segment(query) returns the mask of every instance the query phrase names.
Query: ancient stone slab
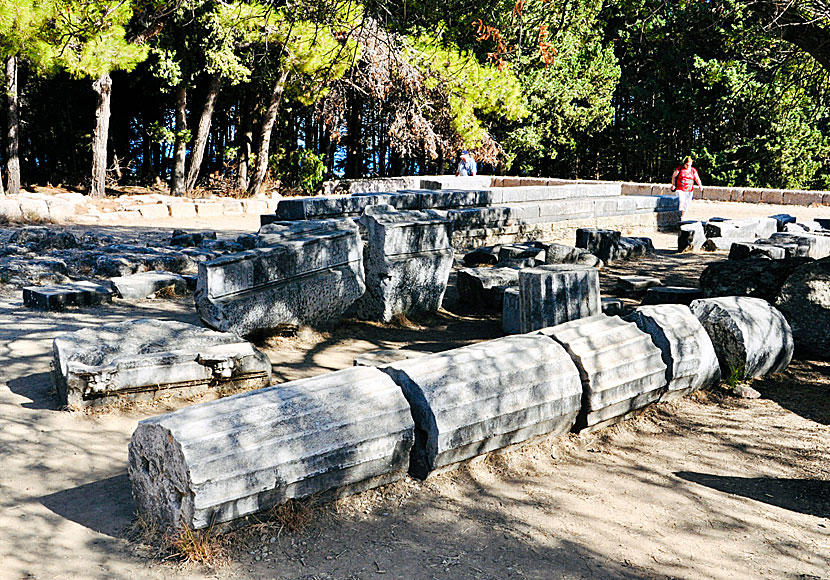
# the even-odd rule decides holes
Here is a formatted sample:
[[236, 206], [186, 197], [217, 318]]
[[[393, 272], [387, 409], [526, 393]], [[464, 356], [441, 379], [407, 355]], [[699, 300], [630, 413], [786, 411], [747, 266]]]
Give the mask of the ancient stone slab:
[[553, 243], [544, 245], [545, 253], [545, 262], [548, 264], [579, 264], [601, 268], [603, 264], [599, 258], [585, 249], [559, 244]]
[[778, 221], [774, 218], [758, 218], [756, 219], [734, 220], [727, 220], [716, 222], [710, 220], [704, 228], [707, 238], [736, 238], [767, 237], [774, 233], [778, 230]]
[[491, 451], [522, 442], [539, 435], [568, 432], [572, 426], [579, 410], [582, 391], [577, 368], [563, 348], [544, 336], [521, 335], [503, 338], [380, 367], [400, 385], [411, 406], [417, 432], [424, 436], [417, 437], [412, 451], [409, 474], [422, 480], [434, 471]]
[[650, 287], [662, 285], [662, 281], [658, 278], [650, 276], [625, 275], [617, 277], [616, 286], [616, 291], [626, 296], [636, 296], [643, 295]]
[[187, 285], [183, 277], [175, 273], [160, 271], [153, 271], [125, 276], [111, 278], [109, 282], [116, 293], [119, 297], [129, 299], [144, 299], [163, 289], [170, 288], [177, 294], [184, 294], [187, 290]]
[[502, 330], [507, 334], [519, 334], [522, 332], [521, 321], [520, 294], [518, 286], [505, 289], [503, 296], [502, 321]]
[[611, 317], [600, 314], [541, 330], [540, 333], [549, 336], [564, 346], [579, 369], [583, 388], [583, 405], [576, 423], [577, 430], [593, 430], [626, 419], [634, 412], [659, 399], [666, 387], [666, 366], [662, 359], [662, 353], [653, 343], [650, 336], [638, 329], [634, 323], [625, 322], [618, 317]]
[[749, 377], [757, 377], [785, 370], [793, 355], [793, 338], [791, 329], [783, 315], [766, 301], [758, 298], [728, 296], [717, 298], [707, 298], [691, 302], [691, 311], [701, 322], [709, 335], [715, 348], [723, 377], [729, 377], [737, 374]]
[[520, 308], [521, 329], [523, 333], [563, 323], [575, 319], [591, 316], [600, 312], [599, 272], [593, 267], [574, 264], [541, 266], [522, 270], [519, 274]]
[[80, 407], [104, 404], [115, 399], [147, 399], [163, 392], [190, 395], [209, 388], [264, 387], [270, 383], [271, 364], [266, 356], [235, 335], [213, 331], [181, 322], [146, 319], [138, 319], [79, 330], [56, 337], [53, 342], [53, 378], [63, 404]]
[[794, 234], [783, 232], [778, 232], [769, 236], [770, 240], [785, 242], [795, 243], [807, 249], [807, 256], [816, 259], [818, 259], [830, 256], [830, 236], [817, 235], [811, 234]]
[[793, 216], [788, 214], [776, 214], [768, 217], [776, 220], [777, 224], [777, 231], [783, 231], [786, 224], [792, 223], [796, 223], [797, 219]]
[[41, 310], [54, 311], [62, 310], [68, 306], [89, 306], [96, 305], [106, 302], [111, 302], [112, 296], [112, 291], [102, 285], [84, 281], [80, 281], [52, 286], [31, 286], [23, 288], [23, 297], [24, 305], [30, 308]]
[[678, 236], [678, 252], [695, 252], [700, 251], [705, 241], [704, 225], [698, 221], [681, 223]]
[[694, 300], [703, 298], [703, 291], [699, 288], [671, 286], [661, 286], [659, 287], [649, 287], [646, 291], [642, 301], [642, 305], [673, 304], [679, 304], [688, 305]]
[[817, 261], [804, 264], [796, 268], [784, 283], [774, 301], [775, 305], [784, 315], [791, 327], [796, 348], [812, 357], [830, 359], [830, 258], [824, 258]]
[[661, 400], [669, 400], [697, 389], [706, 387], [719, 381], [721, 376], [719, 364], [713, 345], [706, 331], [688, 306], [679, 304], [663, 304], [657, 305], [641, 306], [624, 319], [636, 324], [640, 330], [647, 333], [662, 354], [662, 359], [666, 366], [666, 378], [667, 388]]
[[380, 349], [361, 354], [355, 357], [353, 361], [353, 366], [360, 366], [375, 367], [409, 359], [416, 358], [430, 354], [429, 352], [404, 349]]
[[618, 248], [621, 235], [618, 231], [587, 228], [578, 228], [576, 234], [576, 247], [586, 249], [601, 259], [603, 262], [608, 263], [616, 257], [616, 249]]
[[755, 243], [758, 241], [754, 238], [738, 238], [717, 237], [713, 238], [707, 238], [701, 248], [706, 251], [729, 251], [734, 243]]
[[515, 268], [464, 268], [457, 271], [457, 286], [459, 303], [486, 310], [501, 310], [504, 292], [508, 287], [515, 286], [519, 283], [519, 270]]
[[359, 318], [389, 322], [395, 315], [437, 311], [441, 305], [453, 262], [453, 253], [450, 243], [450, 222], [444, 215], [433, 210], [413, 211], [397, 211], [387, 206], [375, 206], [371, 212], [367, 210], [361, 220], [367, 230], [367, 245], [364, 257], [366, 276], [366, 292], [355, 304]]
[[453, 224], [453, 229], [469, 229], [491, 227], [501, 227], [509, 225], [513, 222], [512, 217], [512, 211], [510, 207], [478, 207], [472, 208], [453, 209], [447, 212], [447, 216]]
[[181, 409], [176, 412], [141, 420], [130, 442], [128, 469], [138, 516], [154, 523], [161, 529], [186, 527], [199, 529], [229, 521], [272, 507], [289, 499], [325, 493], [335, 495], [358, 492], [402, 478], [406, 472], [414, 436], [410, 408], [398, 387], [389, 377], [373, 367], [356, 367], [279, 385]]
[[486, 264], [489, 265], [495, 265], [499, 259], [499, 250], [501, 246], [483, 246], [475, 249], [465, 254], [463, 261], [468, 266], [473, 266]]
[[801, 244], [797, 242], [790, 242], [785, 240], [767, 239], [757, 239], [751, 244], [754, 246], [770, 246], [779, 250], [771, 250], [769, 255], [779, 255], [782, 250], [784, 254], [784, 259], [789, 260], [795, 258], [807, 258], [810, 251], [810, 244]]
[[781, 260], [787, 258], [787, 253], [785, 248], [769, 244], [748, 243], [738, 242], [731, 245], [729, 255], [729, 260], [741, 260], [749, 258], [765, 258], [775, 260]]
[[806, 258], [794, 258], [786, 260], [727, 260], [710, 264], [703, 271], [700, 278], [700, 286], [706, 298], [726, 296], [748, 296], [773, 301], [786, 280], [794, 272], [795, 268], [812, 259]]
[[601, 310], [603, 314], [610, 316], [621, 315], [623, 310], [623, 305], [622, 301], [618, 298], [606, 297], [601, 297]]
[[200, 318], [211, 327], [244, 335], [257, 330], [276, 328], [285, 325], [321, 324], [337, 320], [365, 291], [361, 244], [357, 225], [348, 218], [335, 220], [313, 220], [294, 222], [277, 222], [261, 228], [256, 249], [228, 255], [199, 264], [199, 279], [194, 297]]
[[530, 258], [544, 263], [546, 255], [544, 247], [540, 247], [532, 242], [520, 244], [502, 245], [499, 249], [499, 258], [498, 262], [502, 263], [514, 260], [520, 260]]

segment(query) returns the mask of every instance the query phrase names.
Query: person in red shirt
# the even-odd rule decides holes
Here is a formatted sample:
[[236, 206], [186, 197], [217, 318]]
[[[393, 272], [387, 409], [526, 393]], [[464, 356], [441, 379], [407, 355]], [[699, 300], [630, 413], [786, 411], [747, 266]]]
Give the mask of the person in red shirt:
[[671, 183], [672, 185], [671, 190], [676, 191], [679, 199], [679, 207], [682, 219], [690, 204], [694, 193], [694, 184], [698, 185], [702, 194], [703, 187], [697, 171], [692, 165], [692, 158], [688, 156], [684, 159], [684, 164], [676, 168], [672, 174]]

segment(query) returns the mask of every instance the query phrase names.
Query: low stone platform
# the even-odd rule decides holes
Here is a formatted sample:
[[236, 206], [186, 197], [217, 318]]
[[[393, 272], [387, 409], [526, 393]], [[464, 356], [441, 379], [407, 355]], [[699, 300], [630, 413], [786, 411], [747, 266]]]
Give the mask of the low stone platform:
[[136, 320], [84, 329], [56, 337], [53, 342], [53, 380], [62, 403], [74, 407], [102, 405], [116, 400], [152, 399], [160, 394], [192, 395], [208, 389], [235, 388], [260, 388], [270, 385], [271, 364], [267, 357], [249, 343], [230, 333], [221, 333], [185, 323], [147, 319]]
[[414, 434], [409, 406], [399, 387], [385, 374], [371, 367], [355, 367], [184, 408], [176, 412], [141, 420], [130, 441], [128, 469], [138, 516], [162, 529], [177, 528], [201, 529], [233, 520], [267, 509], [289, 499], [327, 493], [337, 495], [357, 492], [400, 479], [407, 471]]
[[103, 285], [90, 282], [81, 281], [53, 286], [31, 286], [23, 288], [23, 302], [25, 306], [38, 310], [59, 311], [71, 306], [80, 307], [98, 305], [112, 300], [113, 291]]

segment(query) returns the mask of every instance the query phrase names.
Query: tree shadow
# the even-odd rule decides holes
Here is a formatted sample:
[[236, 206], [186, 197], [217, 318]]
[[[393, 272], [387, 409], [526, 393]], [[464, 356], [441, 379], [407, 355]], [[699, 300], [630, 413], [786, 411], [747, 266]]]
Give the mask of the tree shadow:
[[814, 480], [761, 477], [753, 478], [717, 475], [695, 472], [680, 471], [674, 474], [682, 479], [729, 494], [742, 496], [753, 500], [800, 513], [825, 518], [830, 517], [830, 480]]
[[39, 500], [45, 507], [60, 516], [99, 533], [115, 538], [127, 539], [128, 535], [124, 523], [133, 520], [134, 506], [128, 476], [125, 472], [115, 476], [43, 496]]
[[23, 403], [21, 406], [28, 409], [47, 410], [59, 410], [60, 404], [56, 395], [52, 390], [53, 384], [50, 372], [40, 372], [9, 380], [6, 384], [12, 392], [21, 396], [29, 398], [30, 402]]
[[753, 387], [761, 393], [763, 397], [774, 401], [783, 407], [805, 418], [824, 425], [830, 425], [830, 361], [819, 361], [803, 360], [793, 360], [789, 367], [782, 372], [756, 379], [753, 383]]

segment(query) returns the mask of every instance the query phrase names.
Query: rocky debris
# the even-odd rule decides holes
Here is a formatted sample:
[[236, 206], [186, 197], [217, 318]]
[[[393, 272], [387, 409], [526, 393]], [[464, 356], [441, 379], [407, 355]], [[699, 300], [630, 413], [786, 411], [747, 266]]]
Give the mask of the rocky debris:
[[171, 246], [182, 247], [197, 247], [207, 240], [216, 240], [217, 238], [216, 232], [186, 232], [182, 230], [174, 230], [169, 243]]
[[800, 351], [812, 356], [825, 359], [830, 358], [830, 258], [824, 258], [814, 262], [809, 262], [795, 268], [783, 284], [774, 299], [774, 304], [783, 314], [791, 327], [796, 348]]
[[576, 236], [576, 247], [587, 250], [599, 258], [604, 263], [610, 263], [616, 261], [629, 259], [655, 252], [651, 238], [643, 237], [622, 237], [618, 231], [588, 228], [578, 228]]
[[738, 384], [732, 388], [733, 394], [737, 397], [747, 399], [756, 399], [761, 397], [761, 393], [755, 389], [748, 385], [742, 384]]
[[175, 294], [182, 295], [187, 292], [187, 285], [183, 277], [177, 274], [163, 271], [151, 271], [132, 275], [112, 278], [109, 282], [116, 293], [120, 298], [133, 299], [141, 299], [149, 297], [162, 290], [170, 288]]
[[[783, 251], [784, 259], [788, 260], [794, 258], [807, 258], [809, 253], [809, 246], [787, 241], [766, 239], [757, 239], [751, 246], [770, 247], [777, 248], [777, 250], [771, 250], [771, 252], [767, 257], [774, 255], [780, 255], [780, 251]], [[742, 250], [737, 251], [742, 252]]]
[[577, 368], [563, 348], [544, 336], [521, 335], [503, 338], [380, 367], [401, 387], [411, 406], [417, 433], [423, 433], [423, 437], [417, 437], [412, 450], [409, 473], [422, 480], [434, 471], [491, 451], [519, 443], [538, 435], [568, 432], [573, 425], [580, 407], [582, 391]]
[[397, 480], [406, 475], [414, 434], [411, 410], [398, 385], [376, 368], [355, 367], [192, 406], [139, 422], [129, 446], [128, 469], [138, 516], [156, 523], [161, 529], [176, 528], [202, 529], [266, 510], [289, 499], [328, 493], [340, 495], [354, 493]]
[[654, 344], [660, 349], [666, 368], [666, 377], [667, 389], [661, 399], [669, 400], [698, 389], [706, 387], [719, 381], [721, 374], [718, 360], [710, 338], [698, 319], [694, 316], [688, 306], [677, 304], [663, 304], [639, 307], [630, 315], [623, 319], [633, 322], [644, 332], [650, 335]]
[[698, 221], [680, 223], [678, 238], [678, 252], [695, 252], [700, 251], [706, 239], [703, 223]]
[[703, 293], [700, 288], [669, 286], [663, 287], [649, 287], [646, 291], [642, 301], [642, 305], [675, 304], [689, 305], [694, 300], [703, 298]]
[[715, 221], [711, 219], [704, 227], [705, 233], [707, 238], [728, 238], [735, 239], [758, 238], [764, 238], [769, 236], [778, 231], [778, 221], [774, 218], [758, 218], [756, 219], [732, 220]]
[[725, 379], [734, 376], [752, 378], [785, 370], [793, 356], [793, 336], [789, 325], [782, 314], [766, 301], [759, 298], [728, 296], [695, 300], [690, 306], [692, 313], [699, 319], [709, 335], [718, 357], [722, 375]]
[[804, 248], [808, 257], [818, 259], [830, 256], [830, 236], [811, 234], [794, 234], [783, 232], [779, 232], [771, 235], [768, 239], [778, 242], [788, 242], [798, 244], [799, 248]]
[[545, 248], [534, 242], [529, 243], [508, 245], [504, 245], [499, 248], [498, 259], [498, 263], [504, 263], [519, 260], [531, 259], [541, 263], [545, 262], [546, 255]]
[[800, 234], [803, 233], [807, 233], [811, 231], [809, 227], [798, 223], [791, 223], [784, 226], [783, 230], [778, 230], [783, 232]]
[[623, 302], [619, 298], [603, 297], [601, 299], [601, 310], [603, 314], [610, 316], [621, 315], [623, 311]]
[[662, 359], [662, 353], [652, 342], [651, 337], [637, 328], [636, 324], [625, 322], [619, 318], [599, 314], [538, 331], [552, 338], [564, 346], [579, 369], [583, 391], [583, 404], [576, 425], [577, 430], [593, 430], [628, 418], [636, 411], [659, 399], [666, 386], [666, 366]]
[[504, 292], [508, 287], [515, 286], [519, 283], [519, 269], [506, 267], [483, 268], [465, 268], [458, 270], [457, 277], [458, 303], [485, 310], [500, 311], [502, 306]]
[[366, 292], [355, 304], [359, 318], [387, 322], [399, 314], [415, 314], [429, 312], [437, 312], [441, 305], [453, 263], [453, 253], [450, 243], [450, 221], [442, 214], [434, 210], [410, 211], [398, 211], [386, 205], [377, 205], [367, 209], [360, 219], [367, 231], [367, 243], [363, 261], [366, 274]]
[[230, 333], [221, 333], [185, 323], [150, 319], [139, 319], [89, 328], [60, 335], [53, 341], [53, 378], [62, 404], [80, 407], [105, 404], [115, 399], [149, 399], [160, 393], [168, 394], [191, 395], [210, 388], [263, 388], [270, 383], [271, 364], [267, 357], [249, 343]]
[[772, 260], [784, 260], [787, 256], [786, 248], [770, 244], [748, 243], [733, 243], [731, 246], [728, 259], [733, 260], [741, 260], [749, 258], [764, 258]]
[[16, 286], [39, 285], [55, 285], [69, 282], [68, 274], [69, 269], [64, 261], [56, 258], [34, 256], [30, 254], [13, 255], [0, 260], [0, 283], [9, 284]]
[[520, 314], [521, 332], [525, 333], [600, 313], [600, 295], [598, 270], [592, 267], [574, 264], [560, 264], [543, 266], [521, 270], [519, 274]]
[[502, 323], [502, 329], [506, 335], [522, 333], [521, 321], [520, 298], [520, 292], [518, 287], [511, 287], [506, 289], [503, 294]]
[[381, 349], [370, 351], [357, 356], [353, 359], [353, 366], [362, 366], [375, 367], [423, 356], [430, 354], [430, 353], [422, 351], [403, 349]]
[[702, 250], [711, 252], [718, 251], [729, 251], [734, 243], [742, 242], [743, 243], [754, 243], [757, 241], [755, 237], [749, 238], [734, 238], [716, 237], [714, 238], [707, 238], [701, 247]]
[[788, 214], [776, 214], [768, 217], [775, 220], [776, 220], [777, 231], [784, 231], [786, 225], [789, 224], [796, 223], [797, 219], [793, 216]]
[[618, 276], [616, 282], [616, 291], [624, 296], [634, 297], [635, 296], [642, 296], [648, 288], [661, 285], [662, 281], [658, 278], [650, 276], [627, 275], [625, 276]]
[[770, 302], [774, 300], [785, 281], [797, 267], [811, 260], [807, 257], [787, 260], [766, 260], [762, 259], [734, 260], [726, 260], [708, 265], [701, 274], [699, 284], [705, 298], [710, 298], [724, 296], [745, 296], [761, 298]]
[[70, 249], [79, 247], [79, 243], [75, 236], [70, 232], [66, 231], [58, 231], [46, 227], [38, 226], [24, 227], [14, 232], [9, 239], [9, 243], [26, 247], [32, 251], [40, 251], [54, 249]]
[[578, 264], [600, 268], [603, 266], [603, 262], [596, 256], [587, 250], [561, 244], [552, 243], [545, 245], [545, 263], [550, 264]]
[[76, 306], [80, 307], [98, 305], [105, 302], [111, 302], [112, 291], [105, 286], [88, 282], [82, 281], [52, 286], [31, 286], [23, 288], [23, 301], [25, 306], [33, 309], [51, 311], [60, 311], [69, 306]]
[[463, 260], [466, 266], [491, 265], [495, 265], [499, 260], [499, 251], [501, 246], [483, 246], [475, 249], [465, 254]]
[[349, 218], [331, 220], [276, 222], [261, 228], [256, 248], [200, 263], [197, 287], [194, 297], [199, 316], [210, 327], [243, 335], [288, 325], [310, 325], [330, 323], [339, 319], [365, 291], [361, 241], [356, 224]]

